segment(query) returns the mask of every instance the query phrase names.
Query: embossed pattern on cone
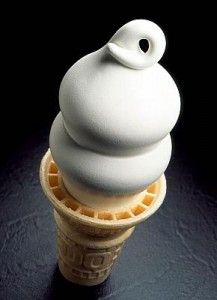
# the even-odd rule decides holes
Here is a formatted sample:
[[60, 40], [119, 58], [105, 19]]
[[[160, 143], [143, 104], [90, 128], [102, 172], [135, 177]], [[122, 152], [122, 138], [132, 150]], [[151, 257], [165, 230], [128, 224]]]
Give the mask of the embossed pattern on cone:
[[[59, 259], [58, 263], [61, 272], [66, 279], [74, 283], [85, 285], [89, 285], [89, 286], [98, 284], [104, 281], [110, 274], [112, 267], [120, 253], [126, 239], [130, 236], [134, 229], [134, 228], [129, 229], [120, 234], [117, 234], [106, 239], [104, 238], [99, 239], [99, 236], [96, 240], [92, 237], [84, 236], [81, 239], [81, 234], [76, 234], [76, 230], [66, 222], [55, 211], [55, 218], [57, 226], [58, 255]], [[90, 241], [91, 238], [92, 244]]]

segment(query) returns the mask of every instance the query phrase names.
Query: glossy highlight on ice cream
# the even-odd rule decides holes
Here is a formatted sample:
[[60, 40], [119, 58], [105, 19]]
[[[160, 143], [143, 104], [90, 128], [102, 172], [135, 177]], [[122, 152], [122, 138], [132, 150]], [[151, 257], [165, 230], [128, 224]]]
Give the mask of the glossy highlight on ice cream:
[[[177, 87], [169, 73], [158, 63], [164, 52], [166, 44], [164, 33], [156, 24], [146, 20], [134, 20], [121, 27], [114, 35], [107, 44], [97, 51], [87, 55], [75, 63], [68, 71], [64, 77], [60, 86], [59, 99], [61, 112], [57, 116], [52, 125], [50, 136], [50, 147], [53, 158], [61, 171], [65, 185], [70, 192], [80, 201], [85, 196], [78, 192], [82, 190], [97, 192], [112, 196], [135, 194], [143, 191], [149, 185], [158, 179], [164, 172], [169, 162], [171, 154], [171, 143], [170, 132], [176, 123], [180, 110], [180, 97]], [[149, 50], [145, 53], [141, 50], [139, 43], [141, 39], [147, 39], [149, 43]]]

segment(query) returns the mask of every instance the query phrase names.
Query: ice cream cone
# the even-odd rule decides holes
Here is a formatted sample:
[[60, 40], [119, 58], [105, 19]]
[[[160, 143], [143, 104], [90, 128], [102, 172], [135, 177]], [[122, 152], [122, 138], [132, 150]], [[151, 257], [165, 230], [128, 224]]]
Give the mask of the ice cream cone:
[[157, 181], [146, 189], [143, 199], [139, 196], [137, 204], [134, 199], [133, 203], [128, 202], [128, 207], [123, 208], [105, 209], [107, 210], [92, 208], [76, 200], [64, 187], [61, 174], [51, 155], [50, 150], [48, 150], [41, 163], [40, 174], [41, 185], [46, 195], [54, 207], [54, 215], [57, 226], [58, 246], [59, 259], [58, 263], [61, 272], [65, 278], [74, 283], [90, 286], [98, 284], [104, 281], [110, 273], [113, 265], [117, 258], [126, 240], [132, 233], [136, 224], [146, 219], [150, 216], [159, 208], [163, 201], [166, 191], [166, 181], [164, 175]]
[[[150, 217], [162, 204], [166, 191], [166, 180], [163, 174], [167, 167], [171, 156], [172, 147], [170, 133], [177, 120], [180, 110], [180, 97], [176, 84], [168, 73], [158, 62], [164, 53], [166, 41], [163, 31], [155, 24], [147, 20], [133, 20], [120, 28], [112, 37], [107, 44], [98, 50], [85, 56], [79, 60], [67, 71], [61, 83], [59, 93], [60, 110], [51, 127], [49, 143], [50, 149], [42, 160], [40, 173], [41, 183], [45, 193], [54, 207], [58, 236], [59, 266], [61, 273], [70, 281], [84, 285], [95, 285], [104, 281], [108, 276], [117, 257], [125, 242], [134, 230], [135, 225]], [[149, 47], [145, 54], [140, 47], [141, 39], [147, 39]]]

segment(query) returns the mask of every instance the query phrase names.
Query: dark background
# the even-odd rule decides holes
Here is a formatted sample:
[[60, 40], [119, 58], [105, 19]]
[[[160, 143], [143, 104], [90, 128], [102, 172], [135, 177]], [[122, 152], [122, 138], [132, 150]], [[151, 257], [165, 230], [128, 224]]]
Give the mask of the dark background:
[[[190, 6], [177, 2], [167, 7], [155, 5], [150, 10], [145, 4], [131, 3], [119, 12], [115, 4], [102, 2], [97, 6], [81, 3], [81, 7], [64, 5], [36, 6], [21, 5], [17, 7], [13, 4], [5, 11], [3, 48], [4, 52], [1, 57], [3, 82], [1, 100], [1, 113], [0, 124], [1, 128], [0, 215], [0, 256], [1, 263], [0, 278], [0, 299], [58, 299], [66, 290], [75, 296], [78, 291], [84, 299], [151, 299], [217, 299], [216, 277], [216, 254], [217, 246], [216, 219], [217, 205], [216, 201], [217, 183], [216, 169], [217, 165], [215, 139], [216, 141], [216, 57], [215, 38], [216, 16], [213, 16], [213, 8], [207, 4]], [[71, 65], [81, 57], [103, 46], [120, 26], [134, 18], [145, 18], [156, 22], [165, 32], [167, 39], [167, 48], [161, 63], [173, 76], [179, 87], [182, 99], [182, 110], [180, 118], [173, 132], [174, 154], [167, 172], [168, 184], [167, 202], [163, 206], [158, 214], [145, 224], [139, 225], [138, 230], [130, 241], [121, 259], [109, 281], [97, 288], [79, 288], [64, 282], [56, 266], [55, 233], [50, 206], [45, 200], [38, 181], [38, 171], [40, 160], [48, 145], [48, 135], [51, 124], [58, 111], [58, 90], [62, 77]], [[140, 264], [149, 249], [151, 252], [144, 264]], [[173, 272], [164, 271], [170, 268], [173, 263]], [[146, 240], [142, 239], [144, 229]], [[144, 245], [143, 251], [137, 250]]]
[[[155, 22], [163, 28], [167, 38], [167, 48], [161, 62], [175, 79], [180, 89], [183, 101], [182, 106], [183, 113], [173, 135], [187, 149], [193, 160], [197, 159], [196, 164], [214, 174], [212, 167], [215, 157], [215, 147], [210, 145], [214, 142], [216, 135], [216, 120], [215, 64], [216, 58], [215, 33], [216, 17], [212, 15], [212, 6], [198, 6], [191, 8], [177, 3], [169, 6], [147, 8], [145, 4], [141, 5], [137, 4], [128, 7], [125, 5], [122, 13], [105, 3], [97, 10], [84, 4], [82, 9], [69, 6], [51, 6], [47, 8], [38, 6], [29, 8], [25, 6], [12, 9], [4, 24], [6, 39], [3, 44], [6, 52], [2, 57], [2, 62], [5, 66], [5, 73], [2, 73], [5, 82], [3, 89], [6, 93], [2, 99], [2, 114], [10, 116], [8, 122], [16, 127], [16, 131], [12, 128], [6, 128], [5, 120], [1, 118], [2, 140], [7, 140], [7, 144], [1, 150], [4, 154], [2, 159], [14, 152], [14, 146], [20, 145], [26, 138], [40, 128], [49, 127], [58, 110], [58, 90], [62, 77], [71, 65], [86, 54], [96, 50], [105, 44], [119, 27], [128, 21], [137, 18], [146, 18]], [[82, 14], [83, 9], [86, 14]]]

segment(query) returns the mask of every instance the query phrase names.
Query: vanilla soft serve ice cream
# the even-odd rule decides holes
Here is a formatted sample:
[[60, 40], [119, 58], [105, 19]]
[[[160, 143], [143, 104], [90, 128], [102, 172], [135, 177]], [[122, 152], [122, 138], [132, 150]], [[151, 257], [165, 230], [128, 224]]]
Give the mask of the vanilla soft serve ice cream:
[[[52, 126], [50, 136], [50, 147], [53, 157], [61, 172], [64, 183], [69, 192], [80, 201], [90, 205], [96, 194], [100, 195], [100, 202], [113, 196], [118, 202], [118, 198], [140, 193], [149, 185], [158, 179], [164, 172], [169, 162], [171, 154], [171, 139], [169, 134], [176, 122], [180, 111], [180, 99], [178, 90], [173, 80], [166, 70], [158, 62], [164, 53], [166, 42], [162, 30], [155, 24], [146, 20], [134, 20], [121, 27], [104, 47], [82, 58], [71, 67], [63, 78], [60, 88], [59, 97], [61, 111], [57, 116]], [[145, 53], [141, 50], [139, 43], [141, 39], [147, 39], [149, 43], [149, 50]]]

